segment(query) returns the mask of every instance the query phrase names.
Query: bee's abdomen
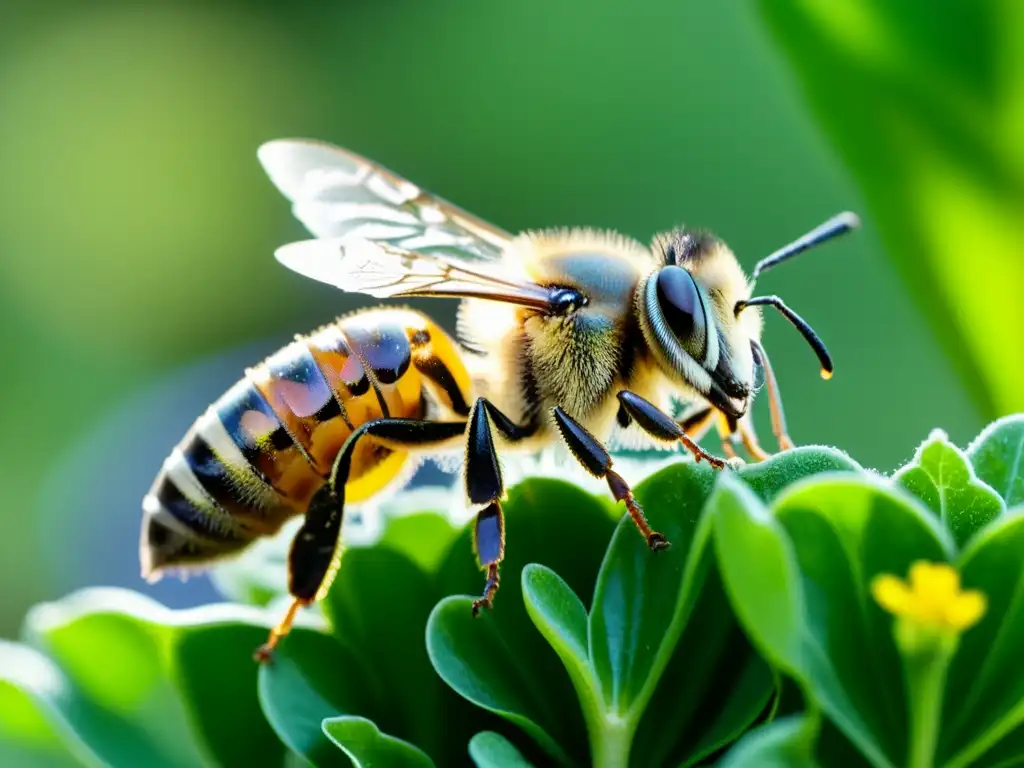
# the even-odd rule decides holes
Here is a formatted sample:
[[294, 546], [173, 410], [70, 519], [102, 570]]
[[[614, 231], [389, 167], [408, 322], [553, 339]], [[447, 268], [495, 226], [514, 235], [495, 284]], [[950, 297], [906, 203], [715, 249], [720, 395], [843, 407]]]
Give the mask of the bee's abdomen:
[[[144, 575], [152, 579], [168, 568], [196, 566], [239, 551], [255, 538], [275, 532], [291, 516], [304, 513], [313, 494], [327, 481], [335, 458], [347, 438], [363, 423], [381, 417], [422, 418], [425, 414], [424, 383], [431, 389], [433, 400], [456, 415], [468, 414], [469, 378], [450, 338], [424, 315], [406, 310], [375, 309], [353, 314], [296, 340], [251, 370], [201, 416], [168, 458], [143, 502], [144, 516], [140, 553]], [[344, 495], [348, 503], [366, 500], [397, 479], [408, 454], [388, 451], [369, 441], [359, 442]]]

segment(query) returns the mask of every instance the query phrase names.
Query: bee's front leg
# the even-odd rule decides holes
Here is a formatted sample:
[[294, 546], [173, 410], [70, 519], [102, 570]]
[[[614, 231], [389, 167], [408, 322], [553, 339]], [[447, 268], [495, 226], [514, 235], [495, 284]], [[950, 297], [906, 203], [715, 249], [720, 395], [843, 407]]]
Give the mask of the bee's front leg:
[[612, 469], [612, 460], [606, 448], [588, 431], [560, 407], [555, 407], [552, 412], [562, 437], [572, 453], [585, 469], [596, 477], [605, 479], [616, 501], [623, 501], [634, 523], [652, 550], [657, 551], [667, 548], [670, 544], [662, 534], [652, 529], [627, 482], [616, 472]]
[[700, 447], [687, 433], [681, 425], [650, 402], [632, 392], [623, 389], [618, 395], [620, 406], [637, 425], [654, 438], [669, 443], [679, 442], [693, 454], [697, 461], [705, 460], [716, 469], [722, 469], [727, 465], [724, 460], [709, 453]]

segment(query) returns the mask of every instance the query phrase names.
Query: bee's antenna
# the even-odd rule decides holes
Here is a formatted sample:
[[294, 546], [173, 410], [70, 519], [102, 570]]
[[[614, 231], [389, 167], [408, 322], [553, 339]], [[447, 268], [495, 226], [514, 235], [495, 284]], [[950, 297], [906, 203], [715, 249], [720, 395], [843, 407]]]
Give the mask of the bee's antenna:
[[819, 226], [758, 262], [754, 268], [751, 278], [755, 282], [761, 273], [819, 244], [857, 228], [860, 224], [859, 218], [853, 213], [847, 211], [834, 216]]
[[834, 371], [834, 366], [830, 354], [820, 338], [807, 322], [791, 309], [778, 296], [765, 296], [761, 297], [754, 297], [737, 303], [735, 307], [735, 315], [737, 316], [749, 306], [772, 306], [778, 310], [795, 326], [815, 352], [821, 365], [821, 374], [823, 378], [830, 379]]

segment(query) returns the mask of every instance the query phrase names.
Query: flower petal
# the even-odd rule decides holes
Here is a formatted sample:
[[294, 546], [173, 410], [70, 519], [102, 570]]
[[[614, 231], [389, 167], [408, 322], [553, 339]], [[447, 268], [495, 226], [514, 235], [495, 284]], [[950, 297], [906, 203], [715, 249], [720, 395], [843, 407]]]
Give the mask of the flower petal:
[[947, 606], [945, 619], [948, 626], [958, 631], [964, 631], [978, 622], [986, 612], [987, 604], [985, 595], [977, 590], [968, 590], [961, 593]]
[[871, 593], [878, 604], [885, 610], [896, 615], [906, 615], [911, 611], [914, 596], [905, 582], [897, 577], [890, 574], [880, 574], [873, 579], [871, 585]]
[[955, 598], [959, 592], [960, 584], [958, 572], [947, 563], [931, 563], [924, 561], [916, 561], [911, 567], [909, 576], [912, 591], [921, 599], [929, 603], [942, 605]]

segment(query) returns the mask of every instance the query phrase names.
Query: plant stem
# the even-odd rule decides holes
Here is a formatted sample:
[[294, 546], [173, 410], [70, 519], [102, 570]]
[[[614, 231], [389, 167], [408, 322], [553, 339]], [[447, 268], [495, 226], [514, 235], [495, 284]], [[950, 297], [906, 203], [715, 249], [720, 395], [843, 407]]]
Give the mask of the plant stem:
[[910, 724], [910, 736], [908, 768], [931, 768], [934, 764], [934, 759], [939, 729], [946, 673], [951, 654], [946, 647], [940, 646], [905, 655], [904, 660], [908, 697]]
[[592, 743], [593, 761], [594, 768], [627, 768], [630, 750], [636, 724], [633, 719], [609, 712], [605, 714], [600, 723], [600, 731]]

